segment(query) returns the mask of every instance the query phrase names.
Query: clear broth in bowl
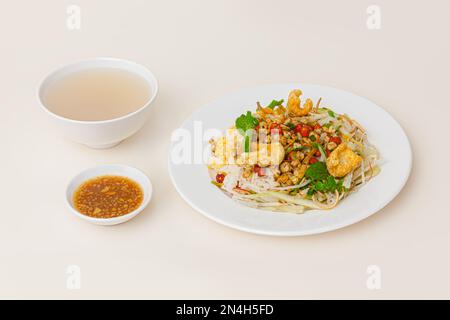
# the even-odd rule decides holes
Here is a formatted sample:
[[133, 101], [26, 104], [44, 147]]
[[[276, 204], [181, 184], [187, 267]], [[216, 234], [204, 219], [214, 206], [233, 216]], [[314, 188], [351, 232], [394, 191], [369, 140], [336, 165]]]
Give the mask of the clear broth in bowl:
[[42, 95], [43, 101], [48, 110], [62, 117], [74, 120], [89, 121], [95, 121], [108, 120], [121, 117], [133, 112], [144, 106], [150, 98], [151, 92], [148, 82], [142, 77], [134, 73], [125, 70], [113, 68], [95, 68], [91, 69], [78, 71], [57, 79], [50, 83]]

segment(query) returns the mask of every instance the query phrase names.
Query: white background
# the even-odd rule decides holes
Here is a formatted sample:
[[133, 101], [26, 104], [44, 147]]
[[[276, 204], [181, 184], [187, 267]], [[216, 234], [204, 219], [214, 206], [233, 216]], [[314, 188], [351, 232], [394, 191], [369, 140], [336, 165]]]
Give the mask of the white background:
[[[450, 2], [446, 0], [424, 1], [237, 1], [49, 1], [1, 1], [0, 26], [0, 248], [0, 298], [392, 298], [450, 298], [450, 260], [448, 255], [450, 214], [448, 209], [449, 169], [448, 129], [449, 107]], [[414, 160], [411, 178], [401, 194], [381, 212], [358, 224], [328, 234], [294, 238], [263, 237], [232, 230], [208, 220], [189, 207], [177, 194], [170, 181], [167, 170], [167, 156], [170, 134], [194, 110], [220, 96], [235, 90], [262, 84], [301, 81], [338, 87], [371, 99], [391, 113], [404, 128], [412, 143]], [[65, 140], [49, 124], [49, 119], [38, 107], [35, 92], [40, 80], [50, 71], [69, 62], [95, 56], [110, 56], [130, 59], [148, 66], [159, 80], [160, 90], [151, 120], [138, 134], [111, 150], [92, 150]], [[90, 225], [70, 214], [64, 204], [64, 190], [71, 177], [87, 167], [103, 163], [123, 163], [138, 167], [148, 174], [155, 186], [154, 198], [147, 210], [131, 222], [115, 227], [101, 227]], [[82, 11], [81, 31], [71, 31], [66, 28], [66, 6], [78, 4]], [[382, 289], [368, 291], [366, 268], [373, 263], [382, 269]], [[73, 264], [81, 267], [81, 290], [66, 289], [66, 267]], [[382, 15], [381, 30], [368, 30], [366, 8], [372, 4], [379, 4]]]

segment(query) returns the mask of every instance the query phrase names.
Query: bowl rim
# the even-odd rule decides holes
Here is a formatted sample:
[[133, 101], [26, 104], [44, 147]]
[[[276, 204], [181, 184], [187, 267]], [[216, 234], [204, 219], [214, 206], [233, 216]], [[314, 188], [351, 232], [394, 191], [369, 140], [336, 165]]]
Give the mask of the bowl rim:
[[[89, 58], [83, 59], [63, 65], [53, 70], [44, 76], [37, 87], [36, 94], [41, 108], [48, 114], [56, 118], [67, 122], [79, 124], [91, 125], [112, 123], [126, 119], [139, 113], [148, 108], [155, 99], [158, 92], [158, 82], [155, 76], [150, 69], [143, 65], [130, 60], [120, 58], [108, 57], [95, 57], [93, 58]], [[43, 88], [50, 78], [71, 67], [82, 64], [97, 61], [107, 61], [119, 63], [130, 64], [142, 69], [146, 72], [150, 81], [145, 78], [143, 79], [151, 85], [152, 81], [154, 84], [154, 90], [152, 90], [151, 95], [147, 101], [145, 102], [143, 106], [132, 112], [116, 118], [104, 120], [92, 120], [94, 121], [79, 120], [67, 118], [50, 111], [45, 105], [42, 99]]]
[[[67, 184], [65, 192], [65, 201], [71, 212], [80, 218], [92, 223], [97, 224], [108, 224], [112, 225], [127, 221], [131, 219], [137, 215], [147, 207], [152, 198], [153, 190], [153, 186], [150, 179], [148, 177], [143, 171], [135, 167], [127, 165], [114, 163], [112, 164], [108, 164], [93, 166], [81, 171], [70, 179], [70, 180]], [[85, 215], [78, 211], [72, 204], [69, 198], [73, 197], [73, 192], [69, 194], [69, 189], [72, 183], [80, 176], [87, 172], [95, 170], [104, 167], [119, 167], [131, 169], [139, 173], [144, 179], [148, 187], [148, 190], [140, 183], [136, 181], [140, 186], [143, 190], [144, 194], [144, 199], [140, 206], [134, 210], [124, 215], [116, 217], [110, 218], [96, 218]], [[145, 193], [148, 193], [148, 197], [145, 200]], [[117, 176], [125, 176], [122, 174], [118, 173]], [[103, 174], [99, 174], [92, 177], [100, 176]]]

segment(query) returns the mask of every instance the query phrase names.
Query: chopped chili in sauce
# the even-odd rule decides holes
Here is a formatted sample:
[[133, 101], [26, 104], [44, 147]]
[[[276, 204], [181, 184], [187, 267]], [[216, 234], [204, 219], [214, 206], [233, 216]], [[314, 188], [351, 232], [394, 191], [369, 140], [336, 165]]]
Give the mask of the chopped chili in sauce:
[[93, 178], [80, 185], [74, 194], [73, 200], [75, 209], [81, 213], [90, 217], [97, 218], [113, 218], [125, 215], [137, 209], [143, 203], [143, 191], [139, 184], [129, 178], [120, 176], [110, 176], [106, 175]]

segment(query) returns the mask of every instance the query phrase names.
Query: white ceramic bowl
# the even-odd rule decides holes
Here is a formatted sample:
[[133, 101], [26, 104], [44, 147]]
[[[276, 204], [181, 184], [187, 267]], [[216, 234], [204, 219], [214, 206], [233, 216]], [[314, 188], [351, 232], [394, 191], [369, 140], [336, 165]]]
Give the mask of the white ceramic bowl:
[[[147, 206], [151, 199], [152, 195], [152, 184], [146, 175], [141, 171], [135, 168], [124, 165], [114, 164], [112, 165], [103, 165], [90, 168], [80, 173], [71, 180], [66, 190], [66, 200], [69, 207], [70, 211], [80, 218], [94, 224], [101, 225], [116, 225], [128, 221], [137, 215]], [[95, 218], [87, 216], [79, 212], [74, 208], [73, 197], [75, 190], [85, 181], [98, 176], [102, 176], [103, 175], [112, 175], [128, 177], [138, 183], [141, 187], [144, 194], [144, 198], [142, 204], [135, 210], [125, 215], [112, 218]]]
[[[152, 72], [145, 67], [136, 63], [125, 60], [113, 58], [94, 58], [67, 65], [49, 74], [42, 82], [38, 89], [38, 99], [45, 112], [51, 116], [63, 135], [69, 139], [86, 145], [92, 148], [100, 149], [113, 147], [122, 141], [135, 133], [144, 125], [150, 114], [150, 106], [157, 94], [158, 88], [157, 81]], [[45, 105], [42, 98], [43, 94], [51, 82], [75, 72], [94, 68], [116, 68], [128, 71], [140, 76], [148, 82], [151, 92], [149, 99], [140, 109], [121, 117], [108, 120], [96, 121], [82, 121], [65, 118], [50, 111]]]

